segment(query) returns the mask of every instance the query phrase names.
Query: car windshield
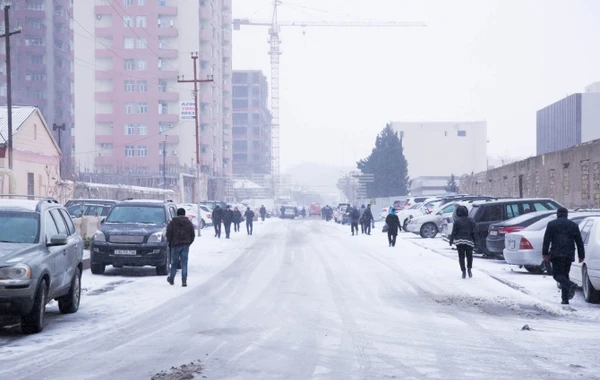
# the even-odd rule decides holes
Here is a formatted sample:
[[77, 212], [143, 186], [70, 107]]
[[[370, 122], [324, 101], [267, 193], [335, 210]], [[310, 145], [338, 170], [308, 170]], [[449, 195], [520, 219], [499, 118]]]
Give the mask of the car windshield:
[[137, 223], [144, 224], [149, 224], [162, 225], [166, 224], [166, 217], [164, 207], [131, 205], [120, 205], [114, 207], [106, 219], [106, 223], [128, 223], [133, 224]]
[[0, 211], [0, 242], [32, 244], [38, 242], [39, 236], [39, 214], [32, 212], [8, 211]]

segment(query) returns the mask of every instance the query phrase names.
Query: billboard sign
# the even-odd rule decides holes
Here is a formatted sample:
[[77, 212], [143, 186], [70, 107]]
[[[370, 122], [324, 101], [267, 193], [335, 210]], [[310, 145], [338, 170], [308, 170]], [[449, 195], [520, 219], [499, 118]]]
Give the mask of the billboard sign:
[[195, 103], [192, 101], [180, 101], [180, 120], [194, 120], [195, 116]]

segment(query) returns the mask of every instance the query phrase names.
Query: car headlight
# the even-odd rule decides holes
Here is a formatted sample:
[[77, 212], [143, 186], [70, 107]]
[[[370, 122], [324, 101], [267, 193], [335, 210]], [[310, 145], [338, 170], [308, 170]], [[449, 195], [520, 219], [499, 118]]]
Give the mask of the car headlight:
[[98, 230], [97, 230], [93, 236], [93, 239], [94, 241], [105, 242], [106, 240], [105, 234], [102, 231]]
[[162, 242], [165, 234], [165, 231], [160, 231], [150, 235], [150, 237], [148, 239], [148, 243], [155, 243]]
[[0, 268], [0, 280], [27, 280], [31, 278], [31, 269], [28, 265], [24, 264], [18, 264], [13, 266], [5, 267]]

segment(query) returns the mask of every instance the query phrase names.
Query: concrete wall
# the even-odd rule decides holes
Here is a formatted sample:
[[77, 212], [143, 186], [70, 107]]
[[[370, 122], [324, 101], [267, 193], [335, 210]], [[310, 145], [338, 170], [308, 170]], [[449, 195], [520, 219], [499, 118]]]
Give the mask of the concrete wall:
[[461, 191], [477, 194], [483, 194], [496, 196], [529, 197], [551, 197], [567, 207], [589, 207], [600, 208], [600, 140], [595, 140], [572, 148], [544, 155], [537, 156], [492, 170], [461, 178]]
[[587, 93], [582, 95], [582, 105], [581, 109], [582, 113], [581, 118], [581, 142], [586, 142], [598, 139], [600, 139], [600, 93]]

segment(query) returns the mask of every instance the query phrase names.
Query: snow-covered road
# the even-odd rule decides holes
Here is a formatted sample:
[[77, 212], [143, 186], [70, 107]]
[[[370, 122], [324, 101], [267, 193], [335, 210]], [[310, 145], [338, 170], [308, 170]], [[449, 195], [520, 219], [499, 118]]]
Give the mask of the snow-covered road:
[[[85, 293], [79, 313], [70, 316], [52, 315], [44, 333], [23, 338], [11, 328], [0, 330], [0, 379], [150, 379], [153, 374], [199, 360], [205, 369], [196, 378], [221, 379], [449, 379], [599, 379], [598, 324], [549, 300], [513, 288], [476, 269], [472, 279], [462, 280], [455, 259], [418, 246], [403, 235], [395, 248], [388, 248], [385, 236], [376, 230], [372, 236], [351, 237], [347, 228], [318, 220], [272, 221], [256, 226], [255, 236], [235, 235], [232, 241], [218, 241], [211, 236], [201, 237], [192, 249], [189, 287], [169, 286], [163, 277], [149, 276], [153, 269], [114, 271], [107, 276], [84, 275]], [[166, 375], [158, 378], [173, 379], [178, 377]], [[527, 324], [532, 330], [520, 329]]]

